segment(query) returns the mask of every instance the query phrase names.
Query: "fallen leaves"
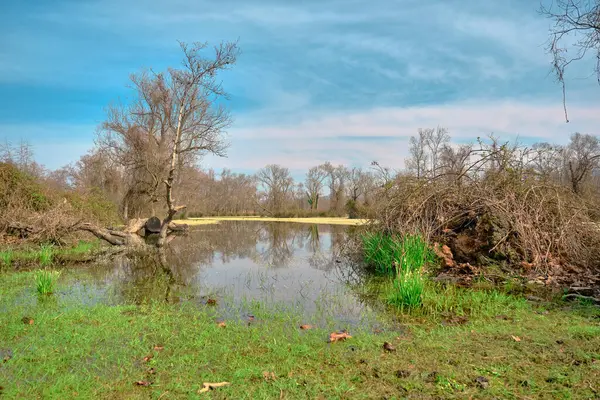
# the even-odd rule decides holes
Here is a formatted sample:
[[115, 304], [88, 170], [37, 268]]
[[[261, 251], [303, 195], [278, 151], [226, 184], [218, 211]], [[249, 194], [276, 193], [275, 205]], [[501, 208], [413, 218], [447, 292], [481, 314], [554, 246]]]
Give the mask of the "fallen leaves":
[[511, 335], [511, 338], [516, 342], [521, 342], [522, 339], [518, 336]]
[[352, 337], [353, 336], [349, 335], [346, 331], [341, 331], [339, 332], [334, 332], [330, 334], [329, 338], [329, 342], [334, 343], [332, 342], [343, 341]]
[[263, 376], [265, 380], [266, 382], [267, 380], [267, 382], [276, 380], [276, 376], [274, 372], [265, 371], [263, 372]]
[[207, 303], [209, 305], [216, 305], [217, 303], [216, 299], [210, 298], [208, 298]]
[[200, 389], [199, 389], [197, 393], [203, 393], [207, 392], [216, 388], [225, 386], [230, 385], [230, 382], [209, 383], [207, 383], [206, 381], [204, 384], [203, 382], [203, 387]]
[[21, 319], [24, 324], [29, 325], [33, 325], [34, 323], [34, 319], [26, 316]]
[[396, 349], [392, 344], [388, 342], [384, 342], [383, 346], [382, 346], [385, 351], [391, 352], [395, 352], [396, 350]]
[[140, 380], [135, 382], [135, 385], [140, 386], [147, 387], [153, 384], [151, 383], [153, 382], [146, 381], [142, 381]]
[[300, 329], [303, 330], [308, 330], [313, 329], [313, 326], [309, 324], [302, 324], [304, 325], [300, 325]]
[[164, 348], [164, 346], [160, 346], [156, 345], [153, 349], [156, 351], [162, 351]]
[[153, 357], [153, 355], [148, 355], [144, 357], [143, 360], [145, 362], [149, 362]]
[[479, 376], [474, 379], [474, 382], [479, 388], [483, 389], [487, 389], [489, 386], [489, 381], [486, 377], [482, 376]]
[[221, 328], [225, 328], [227, 326], [225, 321], [220, 321], [222, 322], [218, 322], [217, 325], [217, 326]]

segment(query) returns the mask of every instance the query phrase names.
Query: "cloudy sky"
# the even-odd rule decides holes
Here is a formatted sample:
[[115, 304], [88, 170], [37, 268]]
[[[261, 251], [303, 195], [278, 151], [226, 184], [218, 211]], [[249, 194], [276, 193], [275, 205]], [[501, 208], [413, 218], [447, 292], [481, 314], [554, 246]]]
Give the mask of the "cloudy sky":
[[0, 138], [15, 142], [25, 139], [34, 145], [38, 160], [51, 169], [72, 162], [93, 146], [95, 127], [104, 119], [104, 107], [112, 101], [128, 98], [128, 75], [148, 66], [158, 70], [178, 65], [182, 56], [176, 40], [217, 42], [238, 39], [243, 52], [233, 70], [221, 75], [235, 121], [228, 133], [231, 144], [227, 158], [205, 158], [204, 166], [250, 172], [269, 163], [280, 163], [297, 172], [328, 160], [349, 165], [368, 165], [372, 159], [393, 167], [403, 167], [408, 138], [421, 127], [446, 126], [455, 142], [466, 142], [491, 133], [508, 140], [517, 137], [526, 144], [541, 141], [565, 142], [572, 132], [600, 134], [600, 89], [593, 76], [590, 62], [585, 61], [573, 66], [568, 75], [568, 100], [570, 123], [564, 123], [561, 89], [550, 72], [550, 58], [545, 49], [550, 22], [538, 14], [538, 1], [418, 0], [318, 0], [298, 1], [250, 0], [193, 1], [175, 0], [34, 0], [30, 1], [1, 1], [0, 9]]

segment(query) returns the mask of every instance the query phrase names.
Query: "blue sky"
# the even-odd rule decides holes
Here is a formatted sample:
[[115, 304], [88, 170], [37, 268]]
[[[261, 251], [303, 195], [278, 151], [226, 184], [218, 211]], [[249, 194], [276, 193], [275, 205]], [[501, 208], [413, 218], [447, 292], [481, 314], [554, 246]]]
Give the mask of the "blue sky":
[[217, 42], [238, 39], [243, 51], [235, 68], [222, 75], [235, 123], [228, 132], [231, 145], [228, 158], [207, 157], [202, 165], [251, 172], [269, 163], [280, 163], [297, 172], [328, 160], [349, 165], [368, 165], [372, 159], [393, 167], [403, 167], [408, 138], [420, 127], [446, 126], [457, 143], [493, 133], [508, 140], [518, 136], [526, 143], [544, 140], [564, 143], [572, 132], [600, 134], [600, 89], [591, 73], [591, 62], [584, 60], [568, 72], [569, 125], [563, 120], [561, 87], [554, 81], [545, 47], [550, 22], [537, 14], [538, 1], [509, 0], [500, 2], [473, 0], [384, 0], [366, 1], [311, 0], [299, 2], [236, 0], [208, 1], [110, 0], [2, 1], [0, 8], [0, 138], [16, 142], [24, 138], [34, 145], [37, 159], [51, 169], [75, 161], [92, 146], [96, 127], [103, 120], [105, 105], [128, 96], [128, 75], [148, 66], [158, 70], [180, 63], [181, 54], [176, 40]]

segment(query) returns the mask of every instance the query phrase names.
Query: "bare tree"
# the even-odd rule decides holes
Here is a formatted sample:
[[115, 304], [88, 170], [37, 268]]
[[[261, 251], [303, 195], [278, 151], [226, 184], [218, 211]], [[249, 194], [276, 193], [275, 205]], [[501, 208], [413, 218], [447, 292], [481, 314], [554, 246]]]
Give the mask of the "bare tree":
[[306, 176], [305, 182], [306, 194], [308, 198], [308, 202], [311, 210], [317, 210], [319, 198], [324, 185], [324, 182], [327, 176], [327, 173], [325, 169], [318, 167], [311, 167]]
[[438, 126], [437, 128], [433, 129], [427, 129], [423, 131], [426, 133], [426, 145], [429, 150], [431, 167], [432, 175], [434, 176], [438, 174], [439, 160], [441, 151], [444, 146], [448, 145], [450, 138], [448, 134], [448, 129]]
[[406, 161], [406, 165], [408, 170], [416, 175], [417, 178], [421, 178], [425, 176], [428, 157], [427, 150], [426, 150], [428, 139], [427, 139], [431, 134], [432, 129], [419, 129], [417, 137], [412, 136], [409, 140], [409, 156]]
[[461, 145], [455, 148], [447, 144], [441, 148], [439, 160], [440, 164], [440, 174], [447, 175], [456, 180], [456, 182], [460, 184], [464, 175], [466, 174], [472, 150], [472, 145]]
[[[561, 83], [563, 92], [563, 103], [566, 122], [569, 122], [566, 106], [565, 71], [570, 64], [584, 58], [590, 51], [596, 60], [594, 72], [600, 84], [600, 0], [554, 0], [549, 7], [541, 6], [540, 12], [554, 22], [550, 32], [550, 38], [548, 48], [549, 53], [554, 57], [552, 67], [557, 79]], [[567, 56], [569, 46], [575, 48], [571, 56]]]
[[564, 157], [568, 175], [573, 192], [580, 194], [583, 182], [589, 177], [593, 170], [600, 166], [600, 142], [597, 137], [590, 135], [575, 133], [570, 137], [570, 143], [564, 148]]
[[264, 187], [266, 194], [266, 200], [270, 210], [277, 212], [283, 211], [288, 196], [293, 189], [294, 183], [293, 179], [290, 174], [289, 169], [275, 164], [270, 164], [263, 168], [257, 172], [257, 180]]
[[321, 169], [326, 172], [327, 176], [328, 184], [330, 191], [329, 195], [330, 205], [330, 210], [338, 212], [343, 208], [343, 199], [345, 183], [347, 176], [347, 170], [342, 164], [335, 167], [328, 161], [320, 166]]
[[359, 167], [354, 167], [349, 170], [348, 175], [348, 182], [346, 188], [348, 198], [353, 201], [357, 202], [360, 196], [363, 195], [369, 186], [367, 181], [373, 180], [373, 177], [369, 174], [365, 172]]
[[548, 180], [552, 179], [558, 181], [560, 181], [562, 162], [562, 155], [564, 150], [561, 146], [555, 145], [545, 142], [535, 143], [532, 147], [532, 155], [531, 162], [533, 170], [538, 177], [542, 180]]
[[182, 69], [170, 68], [165, 74], [148, 71], [132, 76], [136, 97], [131, 105], [109, 107], [107, 120], [103, 123], [98, 144], [116, 159], [130, 175], [144, 177], [148, 192], [153, 199], [157, 199], [160, 194], [165, 200], [167, 211], [162, 223], [157, 247], [164, 247], [168, 227], [176, 213], [186, 207], [177, 203], [172, 195], [178, 173], [184, 165], [192, 165], [205, 153], [224, 155], [227, 145], [223, 134], [231, 122], [230, 115], [218, 100], [226, 95], [216, 77], [218, 73], [236, 62], [238, 48], [236, 43], [223, 43], [216, 47], [214, 58], [205, 58], [201, 53], [208, 46], [204, 43], [195, 43], [191, 46], [181, 43], [184, 56]]

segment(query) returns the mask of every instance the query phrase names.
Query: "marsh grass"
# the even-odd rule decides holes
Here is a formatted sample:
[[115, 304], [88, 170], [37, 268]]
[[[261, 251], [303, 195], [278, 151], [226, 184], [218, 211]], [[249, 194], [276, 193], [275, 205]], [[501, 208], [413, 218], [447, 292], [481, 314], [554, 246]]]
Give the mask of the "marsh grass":
[[43, 244], [39, 250], [38, 255], [39, 262], [42, 267], [48, 266], [49, 265], [53, 262], [55, 251], [54, 246], [50, 244]]
[[[0, 356], [11, 355], [2, 365], [0, 378], [5, 398], [85, 398], [201, 398], [197, 393], [203, 382], [232, 382], [228, 386], [214, 390], [205, 398], [259, 399], [284, 398], [288, 399], [321, 398], [333, 399], [404, 398], [414, 393], [423, 398], [595, 398], [600, 374], [597, 363], [600, 358], [599, 309], [588, 307], [579, 312], [571, 308], [557, 308], [541, 314], [535, 305], [523, 308], [504, 296], [483, 300], [484, 293], [471, 295], [458, 289], [439, 287], [433, 298], [424, 292], [424, 304], [441, 304], [436, 312], [449, 309], [474, 313], [465, 325], [440, 325], [438, 318], [405, 314], [401, 332], [365, 325], [361, 329], [349, 327], [352, 338], [344, 342], [327, 343], [334, 322], [324, 325], [286, 308], [272, 307], [256, 301], [248, 301], [242, 308], [256, 317], [253, 321], [225, 319], [226, 327], [218, 327], [217, 308], [186, 302], [171, 304], [159, 301], [135, 305], [83, 304], [67, 308], [50, 307], [44, 302], [22, 303], [33, 272], [0, 274], [0, 309], [6, 310], [4, 323], [0, 325]], [[490, 382], [484, 390], [474, 380], [481, 375]], [[495, 319], [492, 314], [507, 306], [503, 312], [511, 319]], [[381, 346], [387, 341], [396, 348], [396, 352], [385, 353]], [[25, 326], [21, 319], [26, 315], [36, 322]], [[300, 330], [299, 324], [313, 324], [314, 329]], [[134, 385], [139, 380], [153, 383], [147, 387]], [[489, 313], [481, 310], [491, 303], [493, 307]], [[452, 301], [443, 302], [446, 295], [452, 297]], [[276, 379], [265, 379], [272, 372]]]
[[7, 267], [11, 267], [14, 256], [14, 253], [12, 249], [6, 249], [1, 251], [0, 252], [0, 266]]
[[422, 305], [423, 299], [422, 298], [425, 286], [425, 282], [420, 270], [409, 270], [403, 272], [401, 270], [392, 282], [392, 288], [391, 292], [388, 296], [387, 301], [391, 304], [402, 309], [413, 309]]
[[56, 283], [61, 274], [61, 271], [55, 271], [44, 269], [35, 271], [34, 275], [36, 287], [37, 292], [42, 295], [49, 295], [53, 293], [56, 285]]
[[365, 261], [368, 265], [374, 267], [376, 274], [392, 276], [397, 275], [399, 270], [403, 272], [410, 270], [412, 271], [421, 270], [424, 265], [434, 261], [435, 257], [424, 238], [419, 235], [390, 235], [379, 232], [369, 232], [362, 235], [363, 249]]

